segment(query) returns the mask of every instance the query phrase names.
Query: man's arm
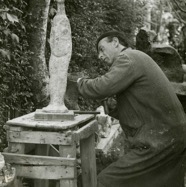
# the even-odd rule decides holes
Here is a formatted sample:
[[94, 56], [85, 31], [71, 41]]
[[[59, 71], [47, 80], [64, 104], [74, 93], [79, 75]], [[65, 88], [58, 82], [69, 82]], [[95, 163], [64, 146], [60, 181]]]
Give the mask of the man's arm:
[[138, 78], [138, 74], [134, 70], [134, 65], [132, 61], [126, 56], [123, 55], [119, 57], [118, 58], [116, 62], [115, 61], [109, 72], [102, 76], [94, 79], [85, 79], [83, 78], [79, 80], [78, 85], [78, 89], [80, 93], [83, 97], [94, 99], [102, 99], [106, 97], [109, 97], [118, 93], [126, 89]]

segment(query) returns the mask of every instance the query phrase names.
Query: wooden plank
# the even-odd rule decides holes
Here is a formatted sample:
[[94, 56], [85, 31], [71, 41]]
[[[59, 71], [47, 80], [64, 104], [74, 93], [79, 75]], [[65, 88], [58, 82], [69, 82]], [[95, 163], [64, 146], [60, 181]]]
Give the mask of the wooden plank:
[[16, 126], [11, 126], [9, 127], [10, 131], [18, 131], [19, 132], [24, 130], [28, 130], [30, 128]]
[[97, 144], [96, 151], [98, 153], [102, 153], [106, 154], [110, 148], [112, 146], [113, 142], [121, 132], [122, 131], [121, 128], [120, 124], [115, 124], [117, 125], [112, 125], [111, 130], [109, 136], [105, 138], [101, 138], [99, 143]]
[[[25, 144], [10, 143], [8, 143], [8, 152], [13, 153], [24, 154], [25, 150]], [[12, 185], [10, 186], [13, 187], [18, 187], [23, 186], [22, 181], [22, 177], [21, 179], [18, 175], [17, 177], [17, 173], [16, 171], [16, 176]]]
[[73, 179], [75, 180], [60, 180], [60, 187], [77, 187], [77, 179]]
[[[76, 146], [75, 142], [70, 146], [59, 146], [59, 153], [61, 157], [72, 158], [76, 158]], [[63, 179], [60, 180], [60, 187], [77, 187], [77, 169], [75, 165], [74, 169], [75, 173], [75, 177], [72, 179], [65, 180]]]
[[[21, 142], [17, 143], [11, 142], [8, 141], [9, 139], [9, 130], [7, 130], [7, 134], [8, 147], [8, 152], [14, 153], [18, 153], [22, 154], [25, 153], [25, 145]], [[25, 129], [22, 127], [16, 127], [14, 128], [17, 132], [18, 130], [18, 133], [23, 130]]]
[[40, 144], [44, 144], [69, 145], [71, 144], [71, 140], [72, 141], [70, 136], [67, 136], [63, 133], [51, 132], [33, 131], [23, 131], [19, 132], [15, 131], [8, 131], [7, 134], [7, 141], [17, 143], [25, 143]]
[[25, 144], [17, 143], [13, 143], [9, 142], [8, 145], [8, 152], [13, 153], [24, 153], [25, 151]]
[[76, 176], [75, 172], [74, 167], [66, 166], [27, 166], [13, 165], [16, 169], [17, 176], [21, 176], [26, 178], [37, 179], [49, 179], [53, 180], [68, 179], [72, 179], [76, 178]]
[[72, 158], [56, 157], [45, 156], [31, 155], [18, 154], [10, 153], [2, 153], [5, 159], [6, 164], [7, 163], [21, 165], [28, 165], [45, 166], [72, 166], [70, 167], [76, 166], [76, 158]]
[[94, 134], [89, 137], [90, 138], [84, 139], [83, 138], [80, 142], [80, 151], [81, 157], [82, 173], [82, 177], [83, 187], [95, 187], [97, 186], [97, 182], [96, 165], [95, 148], [95, 136]]
[[[16, 151], [20, 149], [25, 149], [21, 151], [21, 152], [27, 153], [28, 153], [34, 150], [35, 149], [35, 145], [33, 144], [27, 144], [26, 147], [23, 143], [22, 145], [23, 142], [18, 142], [22, 144], [19, 144], [15, 142], [16, 143], [12, 142], [9, 142], [9, 147], [5, 148], [7, 149], [3, 151], [6, 152], [11, 152], [13, 153], [20, 152], [20, 151]], [[16, 127], [5, 125], [5, 126], [9, 127], [4, 129], [8, 130], [7, 131], [7, 140], [9, 140], [9, 133], [10, 129], [12, 131], [14, 131], [18, 133], [22, 131], [28, 129], [26, 128], [15, 126]]]
[[96, 120], [94, 120], [92, 121], [78, 130], [73, 132], [73, 140], [77, 142], [82, 139], [88, 138], [89, 136], [95, 133], [98, 129], [98, 124]]
[[7, 123], [5, 124], [12, 126], [18, 126], [27, 127], [36, 128], [45, 129], [60, 130], [64, 130], [70, 128], [72, 128], [89, 120], [95, 117], [93, 116], [95, 115], [87, 115], [89, 114], [81, 115], [76, 115], [74, 120], [72, 121], [38, 121], [34, 120], [34, 113], [32, 113], [7, 121]]
[[[4, 129], [7, 130], [18, 131], [22, 131], [23, 130], [23, 127], [15, 126], [4, 125]], [[28, 129], [26, 128], [25, 128], [24, 129]]]
[[[23, 154], [25, 153], [25, 144], [19, 143], [14, 143], [8, 142], [8, 152], [12, 153]], [[17, 171], [16, 174], [16, 179], [15, 177], [14, 182], [11, 187], [17, 187], [22, 186], [22, 178], [21, 178], [17, 176]], [[20, 131], [21, 130], [23, 129], [18, 127]], [[8, 134], [7, 135], [8, 137]]]

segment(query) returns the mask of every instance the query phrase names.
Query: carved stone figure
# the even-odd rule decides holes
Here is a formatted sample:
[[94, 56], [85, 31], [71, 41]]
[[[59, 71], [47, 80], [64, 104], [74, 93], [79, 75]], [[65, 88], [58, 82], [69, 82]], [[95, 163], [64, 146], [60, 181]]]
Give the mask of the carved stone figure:
[[106, 114], [105, 114], [103, 106], [99, 106], [101, 107], [98, 107], [96, 111], [98, 111], [101, 113], [97, 115], [96, 118], [96, 119], [98, 123], [98, 129], [97, 133], [98, 137], [98, 143], [100, 138], [105, 138], [109, 136], [111, 129], [112, 124], [112, 120], [111, 117]]
[[50, 102], [48, 106], [43, 108], [42, 111], [46, 112], [57, 113], [64, 113], [68, 112], [68, 110], [64, 103], [64, 96], [66, 91], [67, 81], [67, 75], [69, 63], [71, 58], [72, 48], [71, 30], [69, 21], [66, 15], [65, 10], [64, 0], [57, 0], [57, 7], [58, 7], [56, 16], [54, 17], [51, 30], [50, 39], [51, 54], [49, 62], [49, 69], [50, 77], [49, 84]]

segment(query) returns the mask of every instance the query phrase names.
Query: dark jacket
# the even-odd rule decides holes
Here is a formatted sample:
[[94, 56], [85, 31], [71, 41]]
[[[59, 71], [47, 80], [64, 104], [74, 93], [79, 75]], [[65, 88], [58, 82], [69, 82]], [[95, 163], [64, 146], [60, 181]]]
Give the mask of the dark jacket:
[[[135, 152], [135, 158], [130, 156], [125, 157], [127, 163], [132, 166], [136, 164], [153, 158], [153, 163], [157, 163], [168, 155], [173, 155], [177, 152], [181, 152], [185, 147], [185, 139], [186, 135], [185, 132], [186, 120], [184, 111], [169, 81], [157, 64], [153, 61], [151, 57], [140, 51], [128, 49], [120, 53], [120, 54], [115, 60], [108, 73], [95, 79], [81, 79], [78, 85], [79, 91], [84, 97], [95, 99], [102, 99], [116, 94], [117, 102], [118, 116], [120, 124], [126, 135], [126, 150], [136, 150], [141, 152]], [[141, 168], [149, 167], [149, 163], [142, 163]], [[131, 171], [135, 171], [134, 167]]]

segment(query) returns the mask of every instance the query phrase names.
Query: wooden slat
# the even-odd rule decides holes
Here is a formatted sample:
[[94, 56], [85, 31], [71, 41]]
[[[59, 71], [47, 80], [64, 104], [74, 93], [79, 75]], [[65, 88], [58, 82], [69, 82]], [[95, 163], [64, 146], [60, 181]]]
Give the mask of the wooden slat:
[[[59, 153], [61, 157], [74, 158], [76, 158], [76, 145], [74, 141], [73, 144], [69, 146], [59, 146]], [[77, 182], [76, 177], [73, 179], [66, 180], [62, 179], [60, 181], [60, 187], [77, 187]], [[74, 169], [76, 174], [77, 174], [77, 170], [75, 166]]]
[[[25, 144], [19, 143], [14, 143], [8, 142], [8, 152], [12, 153], [23, 154], [25, 153]], [[17, 177], [17, 171], [16, 173], [16, 178], [14, 179], [14, 183], [10, 186], [13, 187], [23, 186], [22, 183], [22, 178]], [[18, 127], [19, 130], [23, 130], [23, 128]]]
[[25, 151], [25, 144], [19, 143], [13, 143], [9, 142], [8, 145], [8, 152], [13, 153], [24, 153]]
[[6, 130], [10, 130], [10, 127], [12, 131], [21, 131], [26, 129], [28, 128], [23, 127], [25, 128], [17, 126], [11, 126], [11, 127], [8, 125], [4, 125], [3, 129], [4, 128]]
[[44, 156], [32, 155], [17, 154], [9, 153], [8, 153], [1, 153], [3, 154], [5, 158], [5, 162], [12, 164], [28, 165], [45, 166], [72, 166], [70, 167], [76, 166], [76, 159], [74, 158], [55, 157]]
[[92, 121], [78, 130], [73, 132], [73, 140], [75, 141], [79, 141], [79, 140], [87, 138], [91, 135], [95, 133], [98, 129], [98, 125], [96, 120], [94, 120]]
[[16, 168], [16, 172], [17, 176], [26, 177], [24, 178], [41, 179], [55, 180], [66, 179], [72, 179], [76, 178], [75, 170], [74, 167], [66, 166], [26, 166], [14, 165], [12, 166]]
[[8, 142], [21, 143], [27, 143], [40, 144], [44, 144], [69, 145], [71, 144], [71, 139], [70, 137], [66, 137], [65, 134], [61, 133], [54, 132], [50, 132], [34, 131], [23, 131], [19, 132], [13, 131], [8, 131], [7, 134], [7, 140]]
[[121, 132], [122, 131], [121, 128], [120, 124], [116, 124], [111, 126], [111, 130], [109, 136], [105, 138], [101, 138], [101, 139], [97, 145], [96, 150], [97, 153], [102, 153], [106, 154], [110, 148], [112, 146], [113, 142], [116, 138]]

